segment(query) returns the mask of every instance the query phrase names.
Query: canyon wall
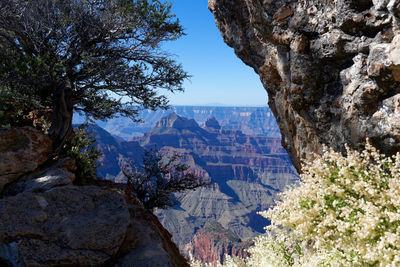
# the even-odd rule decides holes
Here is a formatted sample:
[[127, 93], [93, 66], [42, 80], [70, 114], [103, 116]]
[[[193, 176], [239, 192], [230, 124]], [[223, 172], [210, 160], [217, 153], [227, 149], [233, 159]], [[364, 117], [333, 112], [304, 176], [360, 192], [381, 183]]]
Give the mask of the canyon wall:
[[[269, 209], [277, 198], [277, 193], [282, 191], [288, 186], [298, 181], [298, 176], [287, 154], [280, 144], [280, 138], [263, 136], [253, 136], [244, 134], [240, 131], [230, 130], [219, 124], [218, 120], [214, 118], [208, 118], [202, 128], [195, 120], [182, 117], [173, 112], [159, 120], [151, 130], [145, 133], [143, 137], [128, 142], [117, 140], [109, 133], [96, 125], [90, 125], [88, 129], [95, 135], [97, 147], [104, 153], [101, 159], [101, 166], [98, 171], [100, 177], [120, 182], [126, 181], [122, 173], [118, 174], [123, 163], [131, 161], [140, 164], [137, 157], [143, 154], [143, 148], [148, 149], [158, 147], [165, 155], [180, 154], [182, 162], [189, 166], [192, 172], [205, 179], [211, 179], [214, 183], [209, 187], [187, 192], [183, 195], [177, 195], [179, 204], [167, 210], [156, 209], [154, 213], [173, 236], [173, 240], [186, 255], [190, 252], [195, 259], [211, 262], [219, 261], [224, 253], [231, 255], [243, 256], [244, 248], [238, 240], [246, 240], [264, 232], [263, 227], [268, 224], [267, 220], [260, 216], [255, 212]], [[220, 232], [224, 228], [229, 229], [237, 238], [226, 238], [225, 231]], [[214, 226], [220, 224], [222, 227], [204, 228], [208, 221], [215, 221]], [[247, 127], [246, 118], [238, 123]], [[188, 243], [192, 244], [186, 250], [185, 247]], [[224, 232], [221, 236], [216, 233]]]
[[356, 1], [334, 0], [209, 0], [209, 9], [213, 12], [216, 22], [225, 42], [234, 49], [237, 56], [246, 64], [252, 67], [259, 76], [269, 96], [269, 106], [275, 115], [282, 134], [282, 142], [297, 169], [300, 170], [300, 161], [312, 158], [312, 152], [321, 153], [322, 143], [340, 152], [345, 152], [345, 143], [355, 149], [362, 147], [368, 137], [372, 144], [388, 155], [400, 151], [400, 2], [396, 0], [362, 0]]
[[222, 227], [222, 225], [215, 221], [208, 221], [203, 228], [198, 231], [193, 238], [190, 243], [186, 245], [184, 250], [187, 255], [191, 255], [195, 259], [205, 263], [209, 263], [216, 267], [218, 263], [224, 263], [226, 255], [242, 258], [249, 256], [246, 250], [254, 243], [250, 242], [242, 242], [240, 238], [234, 233]]

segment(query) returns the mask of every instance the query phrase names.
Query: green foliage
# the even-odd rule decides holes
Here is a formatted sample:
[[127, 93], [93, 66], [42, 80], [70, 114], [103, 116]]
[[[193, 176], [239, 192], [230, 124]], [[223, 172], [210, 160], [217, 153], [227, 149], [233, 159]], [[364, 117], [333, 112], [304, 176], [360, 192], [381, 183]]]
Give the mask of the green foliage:
[[75, 173], [76, 177], [75, 184], [80, 185], [84, 185], [93, 184], [97, 178], [96, 173], [98, 165], [97, 162], [98, 158], [101, 156], [101, 152], [94, 146], [95, 141], [96, 141], [92, 134], [88, 134], [85, 129], [86, 125], [82, 125], [74, 129], [74, 133], [72, 137], [67, 141], [61, 153], [61, 156], [68, 156], [74, 158], [76, 161], [76, 165], [77, 169]]
[[22, 94], [18, 91], [14, 91], [7, 87], [0, 86], [0, 127], [15, 125], [22, 125], [24, 121], [24, 115], [28, 115], [23, 111], [29, 110], [33, 107], [40, 107], [39, 103], [35, 97], [27, 95]]
[[183, 35], [183, 29], [179, 22], [171, 12], [171, 5], [167, 2], [155, 0], [38, 0], [31, 1], [20, 0], [1, 0], [0, 8], [0, 85], [10, 91], [12, 98], [17, 98], [23, 111], [41, 108], [53, 108], [52, 94], [56, 88], [68, 84], [73, 88], [66, 96], [65, 101], [73, 104], [74, 109], [96, 119], [106, 119], [119, 114], [135, 119], [139, 109], [146, 108], [166, 107], [168, 102], [165, 96], [158, 94], [158, 90], [177, 91], [183, 90], [181, 82], [189, 76], [182, 69], [181, 65], [174, 61], [161, 47], [162, 42], [175, 40]]
[[132, 192], [143, 204], [147, 209], [160, 208], [165, 209], [178, 204], [178, 200], [175, 198], [174, 193], [183, 192], [187, 190], [193, 190], [203, 186], [207, 186], [211, 183], [203, 180], [201, 177], [196, 176], [193, 172], [189, 170], [189, 166], [179, 162], [180, 158], [179, 155], [175, 154], [170, 157], [165, 156], [159, 150], [147, 150], [143, 157], [143, 161], [139, 166], [132, 163], [130, 166], [124, 166], [123, 171], [124, 175], [127, 177], [128, 187]]

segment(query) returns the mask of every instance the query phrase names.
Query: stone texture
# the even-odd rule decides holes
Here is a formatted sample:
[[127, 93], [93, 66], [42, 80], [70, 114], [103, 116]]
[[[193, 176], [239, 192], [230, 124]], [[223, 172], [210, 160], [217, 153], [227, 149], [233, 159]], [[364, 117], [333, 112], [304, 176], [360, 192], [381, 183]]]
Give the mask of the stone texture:
[[127, 200], [131, 219], [127, 230], [127, 234], [123, 243], [118, 253], [119, 254], [114, 266], [127, 267], [172, 267], [176, 266], [182, 267], [189, 266], [186, 260], [180, 253], [177, 247], [171, 240], [171, 234], [161, 225], [156, 216], [155, 216], [149, 211], [144, 209], [142, 205], [136, 200], [125, 194], [125, 199]]
[[0, 128], [0, 194], [5, 185], [15, 180], [22, 175], [31, 172], [46, 161], [52, 148], [51, 142], [49, 138], [41, 132], [31, 127], [23, 127], [21, 128]]
[[121, 194], [112, 190], [104, 190], [94, 186], [68, 186], [53, 189], [40, 194], [30, 193], [22, 193], [12, 197], [0, 199], [0, 259], [7, 262], [19, 262], [29, 266], [69, 266], [73, 265], [86, 266], [102, 265], [116, 254], [125, 237], [130, 218], [128, 208]]
[[17, 181], [5, 187], [2, 195], [15, 195], [19, 193], [26, 192], [43, 192], [51, 189], [51, 188], [63, 186], [72, 184], [75, 179], [74, 171], [76, 170], [75, 160], [71, 158], [65, 158], [58, 161], [50, 167], [41, 171], [42, 172], [38, 174], [32, 173], [32, 175], [23, 176]]
[[400, 151], [400, 45], [400, 4], [398, 0], [363, 0], [359, 1], [291, 0], [209, 0], [209, 7], [215, 17], [217, 25], [226, 43], [234, 48], [236, 55], [257, 72], [269, 96], [269, 105], [275, 115], [282, 134], [282, 143], [289, 153], [296, 168], [300, 171], [300, 161], [312, 158], [312, 153], [322, 153], [322, 143], [336, 150], [344, 152], [344, 143], [354, 148], [360, 148], [368, 137], [375, 146], [388, 155]]

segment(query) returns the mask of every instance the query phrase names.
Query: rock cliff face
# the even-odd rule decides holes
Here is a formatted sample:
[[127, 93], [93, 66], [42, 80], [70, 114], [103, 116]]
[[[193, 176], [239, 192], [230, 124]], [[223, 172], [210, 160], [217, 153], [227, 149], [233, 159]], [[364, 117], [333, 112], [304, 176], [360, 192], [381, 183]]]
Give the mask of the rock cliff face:
[[98, 169], [97, 175], [101, 178], [105, 178], [118, 175], [124, 163], [124, 159], [132, 160], [136, 162], [140, 162], [144, 151], [138, 142], [133, 141], [129, 142], [119, 140], [115, 138], [109, 133], [102, 128], [95, 124], [91, 124], [87, 126], [87, 131], [93, 134], [96, 141], [96, 145], [98, 149], [103, 153], [99, 160], [99, 165], [102, 167]]
[[[40, 165], [47, 159], [51, 149], [51, 144], [47, 137], [40, 132], [28, 127], [0, 129], [0, 176], [2, 183], [0, 189], [0, 266], [135, 266], [139, 267], [168, 266], [189, 266], [175, 245], [171, 240], [171, 236], [154, 215], [148, 211], [127, 191], [125, 186], [107, 182], [99, 181], [97, 186], [76, 186], [72, 184], [75, 178], [75, 161], [70, 158], [61, 159], [53, 164]], [[10, 174], [14, 175], [10, 181]]]
[[239, 237], [232, 232], [222, 227], [222, 225], [215, 221], [211, 221], [206, 223], [205, 227], [197, 232], [193, 239], [189, 244], [185, 246], [185, 253], [192, 256], [194, 259], [213, 264], [215, 266], [219, 263], [224, 263], [225, 259], [225, 255], [229, 255], [237, 257], [244, 258], [249, 255], [245, 251], [251, 244], [251, 242], [242, 242]]
[[385, 154], [392, 154], [400, 150], [400, 2], [396, 0], [363, 0], [355, 1], [339, 0], [333, 1], [317, 0], [209, 0], [209, 8], [213, 13], [225, 42], [235, 50], [236, 55], [257, 72], [269, 95], [269, 105], [275, 115], [282, 134], [282, 143], [289, 153], [295, 166], [300, 170], [300, 161], [310, 158], [310, 152], [321, 153], [322, 144], [343, 152], [345, 143], [355, 148], [362, 146], [366, 137]]

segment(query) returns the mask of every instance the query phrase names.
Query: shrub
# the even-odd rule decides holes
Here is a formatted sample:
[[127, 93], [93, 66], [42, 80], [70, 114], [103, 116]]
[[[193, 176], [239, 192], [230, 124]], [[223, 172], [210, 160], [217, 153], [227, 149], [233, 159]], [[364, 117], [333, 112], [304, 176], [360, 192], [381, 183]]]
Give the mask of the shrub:
[[94, 144], [96, 140], [95, 139], [92, 134], [87, 133], [85, 129], [87, 125], [82, 125], [74, 129], [74, 133], [64, 145], [63, 149], [60, 151], [61, 156], [68, 156], [74, 158], [76, 161], [76, 165], [77, 169], [75, 173], [76, 177], [75, 184], [80, 185], [84, 185], [93, 184], [97, 178], [96, 173], [98, 165], [97, 162], [98, 158], [101, 156], [101, 152], [96, 148]]
[[[400, 266], [400, 153], [390, 158], [380, 154], [375, 148], [368, 144], [363, 152], [353, 151], [347, 148], [347, 157], [326, 148], [324, 153], [313, 162], [304, 166], [300, 185], [294, 186], [281, 194], [281, 201], [273, 208], [259, 214], [271, 220], [271, 225], [266, 228], [268, 233], [256, 238], [254, 246], [249, 249], [250, 257], [243, 261], [249, 266]], [[234, 259], [238, 264], [240, 259]]]
[[142, 164], [139, 166], [133, 164], [123, 167], [123, 172], [127, 179], [128, 187], [132, 192], [143, 204], [146, 209], [160, 208], [164, 209], [178, 204], [178, 201], [173, 194], [189, 190], [193, 190], [200, 187], [211, 184], [189, 170], [189, 166], [179, 162], [180, 156], [176, 154], [169, 157], [163, 154], [158, 150], [151, 150], [153, 149], [145, 151]]
[[19, 92], [15, 92], [8, 88], [9, 87], [0, 86], [0, 127], [11, 126], [21, 126], [26, 124], [24, 117], [29, 113], [23, 111], [32, 110], [35, 108], [41, 108], [34, 97], [29, 95], [24, 95]]

